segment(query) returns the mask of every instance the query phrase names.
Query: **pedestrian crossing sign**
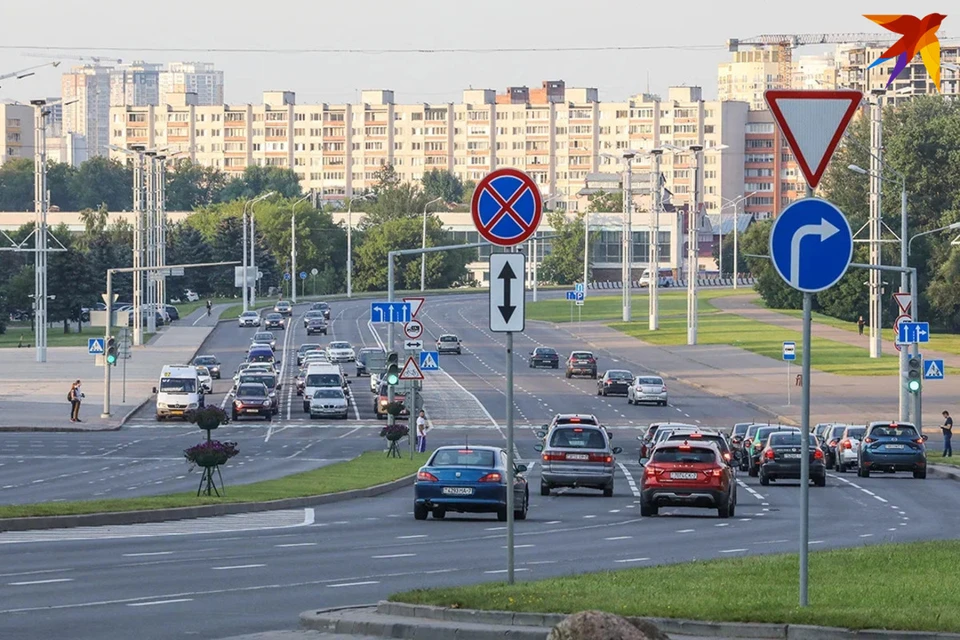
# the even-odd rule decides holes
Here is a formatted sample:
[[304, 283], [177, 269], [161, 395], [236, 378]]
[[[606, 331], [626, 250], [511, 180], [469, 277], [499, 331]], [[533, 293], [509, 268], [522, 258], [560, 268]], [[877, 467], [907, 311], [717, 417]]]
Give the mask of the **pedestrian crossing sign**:
[[105, 350], [104, 347], [104, 338], [88, 338], [88, 354], [95, 355], [103, 355]]
[[439, 364], [439, 353], [436, 351], [421, 351], [419, 359], [419, 367], [421, 371], [437, 371], [440, 369]]
[[944, 369], [943, 360], [934, 360], [933, 359], [924, 361], [924, 379], [931, 380], [940, 380], [944, 379]]

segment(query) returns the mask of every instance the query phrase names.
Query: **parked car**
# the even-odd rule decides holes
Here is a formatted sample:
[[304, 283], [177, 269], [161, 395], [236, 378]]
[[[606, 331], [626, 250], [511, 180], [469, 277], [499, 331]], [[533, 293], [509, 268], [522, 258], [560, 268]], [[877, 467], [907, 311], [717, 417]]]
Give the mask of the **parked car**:
[[544, 367], [549, 367], [557, 370], [559, 366], [559, 354], [553, 347], [537, 347], [530, 353], [529, 368]]
[[597, 395], [603, 396], [614, 395], [629, 395], [628, 391], [634, 379], [632, 372], [625, 370], [607, 370], [597, 382]]
[[592, 352], [586, 351], [573, 351], [570, 355], [566, 363], [566, 378], [570, 378], [575, 375], [582, 375], [591, 377], [597, 379], [597, 361]]
[[912, 424], [887, 421], [870, 422], [867, 427], [858, 454], [858, 475], [865, 478], [870, 476], [870, 472], [880, 472], [893, 473], [899, 471], [912, 471], [914, 478], [925, 479], [927, 472], [927, 463], [925, 449], [926, 435], [921, 436]]
[[170, 318], [173, 322], [180, 319], [179, 309], [176, 306], [169, 304], [163, 305]]
[[733, 469], [726, 464], [716, 446], [709, 442], [667, 441], [657, 446], [650, 459], [645, 466], [640, 485], [640, 514], [644, 517], [657, 516], [660, 508], [666, 506], [698, 507], [716, 509], [720, 518], [734, 517], [737, 501], [737, 486]]

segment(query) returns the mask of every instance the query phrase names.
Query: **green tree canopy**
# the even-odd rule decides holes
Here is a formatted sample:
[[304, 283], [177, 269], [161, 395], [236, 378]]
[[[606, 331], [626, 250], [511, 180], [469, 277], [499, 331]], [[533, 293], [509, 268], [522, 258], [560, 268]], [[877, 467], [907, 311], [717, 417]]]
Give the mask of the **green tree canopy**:
[[166, 191], [166, 207], [168, 211], [191, 211], [198, 207], [209, 205], [218, 201], [227, 183], [226, 174], [214, 167], [209, 167], [194, 163], [188, 159], [179, 159], [174, 162], [172, 168], [168, 169]]
[[220, 202], [228, 202], [236, 200], [248, 200], [262, 194], [273, 191], [280, 197], [287, 198], [302, 196], [302, 190], [297, 175], [292, 169], [279, 167], [265, 167], [257, 165], [251, 165], [246, 168], [242, 175], [229, 181], [220, 193], [219, 198]]
[[437, 169], [432, 169], [424, 174], [421, 181], [424, 193], [428, 200], [432, 200], [439, 197], [446, 203], [460, 203], [464, 195], [464, 184], [456, 175], [450, 172]]
[[572, 218], [568, 218], [564, 212], [556, 211], [547, 214], [547, 219], [556, 236], [551, 239], [551, 253], [543, 258], [539, 273], [539, 277], [546, 281], [561, 284], [569, 284], [581, 281], [583, 277], [584, 245], [585, 226], [583, 213], [578, 213]]
[[34, 209], [34, 163], [31, 159], [23, 158], [14, 158], [4, 163], [0, 168], [0, 211], [30, 211]]

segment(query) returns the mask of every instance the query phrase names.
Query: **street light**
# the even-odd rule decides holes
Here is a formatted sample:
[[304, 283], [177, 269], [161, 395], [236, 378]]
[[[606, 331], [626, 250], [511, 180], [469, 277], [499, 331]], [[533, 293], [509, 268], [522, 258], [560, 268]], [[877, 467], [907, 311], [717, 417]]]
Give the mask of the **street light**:
[[367, 193], [354, 198], [350, 198], [348, 202], [347, 221], [347, 297], [352, 298], [352, 269], [353, 265], [352, 258], [352, 205], [354, 201], [359, 201], [369, 199], [374, 197], [374, 193]]
[[[243, 308], [246, 312], [255, 302], [256, 273], [255, 258], [255, 224], [253, 212], [253, 205], [275, 194], [275, 192], [271, 191], [246, 201], [244, 205], [243, 214]], [[249, 237], [249, 262], [247, 250], [248, 243], [247, 224], [247, 214], [248, 206], [250, 212]], [[249, 271], [254, 273], [254, 283], [248, 294]]]
[[[530, 254], [531, 258], [532, 280], [532, 301], [535, 302], [538, 300], [538, 264], [539, 256], [537, 232], [534, 232], [531, 242], [531, 249]], [[567, 194], [562, 191], [556, 194], [548, 196], [542, 199], [542, 204], [545, 208], [546, 204], [563, 197]], [[584, 281], [586, 277], [587, 270], [585, 261], [584, 268]]]
[[297, 302], [296, 284], [297, 278], [296, 255], [296, 211], [297, 205], [306, 200], [312, 196], [312, 189], [308, 194], [295, 202], [292, 207], [291, 230], [291, 299], [294, 304]]
[[625, 176], [623, 182], [623, 211], [622, 234], [622, 322], [630, 322], [632, 314], [632, 228], [632, 159], [641, 152], [630, 149], [626, 149], [621, 152], [620, 158], [607, 154], [602, 154], [604, 157], [623, 160], [625, 167]]
[[719, 253], [720, 257], [720, 268], [722, 277], [722, 257], [723, 253], [722, 246], [722, 212], [725, 207], [733, 205], [734, 209], [734, 223], [733, 227], [734, 239], [734, 249], [733, 284], [733, 288], [737, 290], [738, 284], [739, 271], [738, 248], [738, 242], [739, 214], [737, 210], [738, 205], [745, 207], [746, 200], [760, 192], [754, 191], [748, 194], [732, 199], [723, 199], [724, 203], [720, 210], [721, 220], [720, 249]]
[[960, 222], [955, 222], [948, 225], [940, 227], [935, 229], [922, 232], [916, 234], [909, 239], [908, 246], [908, 256], [912, 254], [912, 244], [914, 240], [920, 237], [929, 235], [946, 230], [955, 230], [960, 229]]
[[[422, 237], [422, 249], [426, 249], [426, 230], [427, 212], [429, 205], [444, 200], [441, 196], [427, 202], [424, 206], [423, 214]], [[424, 293], [425, 287], [425, 272], [426, 254], [425, 252], [421, 254], [421, 274], [420, 291]]]

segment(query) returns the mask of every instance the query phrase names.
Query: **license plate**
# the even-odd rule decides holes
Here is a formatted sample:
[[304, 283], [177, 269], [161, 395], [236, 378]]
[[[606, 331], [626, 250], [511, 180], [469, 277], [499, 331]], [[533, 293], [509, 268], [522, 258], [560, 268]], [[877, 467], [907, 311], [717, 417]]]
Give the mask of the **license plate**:
[[582, 461], [589, 460], [589, 455], [585, 454], [567, 454], [566, 457], [567, 460], [571, 460]]
[[694, 480], [698, 478], [698, 474], [694, 472], [672, 472], [669, 476], [673, 479], [688, 480]]
[[795, 453], [787, 453], [782, 455], [782, 457], [786, 459], [799, 459], [801, 456], [801, 454]]
[[474, 489], [469, 487], [444, 487], [441, 492], [445, 495], [457, 495], [455, 496], [471, 495], [474, 493]]
[[885, 446], [887, 447], [885, 448], [892, 449], [904, 449], [906, 445], [900, 444], [889, 444]]
[[246, 409], [246, 412], [249, 413], [256, 413], [259, 411], [256, 409]]
[[181, 410], [172, 410], [171, 413], [173, 415], [183, 415], [184, 412]]

